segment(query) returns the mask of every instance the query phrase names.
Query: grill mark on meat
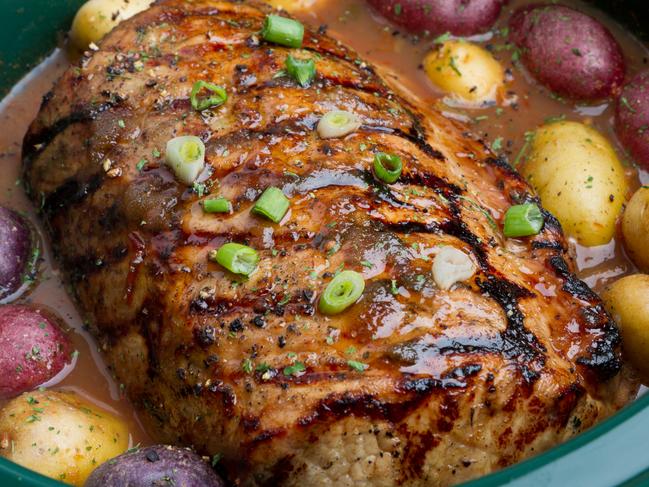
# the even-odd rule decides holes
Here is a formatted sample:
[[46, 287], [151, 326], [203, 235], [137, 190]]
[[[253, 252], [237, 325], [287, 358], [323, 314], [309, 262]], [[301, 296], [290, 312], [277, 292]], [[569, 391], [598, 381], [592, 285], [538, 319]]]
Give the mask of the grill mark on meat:
[[64, 263], [69, 277], [73, 283], [78, 283], [86, 280], [88, 276], [100, 271], [105, 268], [120, 263], [128, 254], [128, 247], [123, 244], [119, 244], [107, 252], [107, 254], [100, 255], [87, 253], [70, 258], [66, 258]]
[[504, 343], [503, 354], [508, 358], [516, 361], [523, 378], [529, 383], [537, 379], [540, 369], [545, 365], [545, 347], [540, 343], [535, 335], [526, 328], [524, 322], [525, 318], [518, 304], [519, 299], [535, 297], [530, 291], [502, 278], [498, 278], [492, 275], [487, 275], [485, 279], [477, 278], [476, 282], [480, 289], [501, 305], [507, 320], [507, 327], [503, 335]]
[[23, 163], [26, 170], [29, 170], [34, 159], [40, 155], [43, 151], [59, 134], [72, 125], [79, 123], [95, 120], [102, 113], [121, 104], [121, 101], [111, 102], [102, 103], [97, 106], [90, 105], [85, 107], [80, 107], [71, 112], [68, 116], [58, 120], [51, 125], [42, 129], [37, 133], [28, 132], [23, 142]]
[[[435, 341], [431, 342], [419, 340], [415, 340], [394, 345], [387, 355], [391, 360], [404, 365], [414, 365], [421, 357], [425, 357], [429, 355], [449, 355], [490, 354], [496, 355], [501, 354], [505, 351], [505, 343], [502, 334], [498, 333], [491, 337], [486, 338], [482, 337], [474, 337], [470, 336], [449, 338], [445, 336], [436, 337]], [[466, 370], [461, 369], [458, 373], [478, 372], [471, 369]], [[509, 356], [508, 358], [517, 358]]]
[[[358, 82], [348, 78], [343, 78], [342, 76], [338, 76], [319, 74], [317, 80], [323, 81], [326, 86], [342, 87], [364, 92], [369, 94], [378, 95], [381, 97], [389, 96], [390, 94], [389, 90], [383, 85], [379, 83], [370, 84], [372, 80], [364, 79]], [[321, 54], [319, 51], [315, 51]]]
[[576, 275], [570, 271], [566, 262], [561, 256], [554, 256], [549, 259], [550, 266], [564, 281], [563, 290], [573, 296], [584, 301], [592, 302], [598, 299], [597, 295], [582, 281], [578, 279]]
[[504, 157], [487, 157], [484, 161], [493, 167], [497, 168], [504, 172], [507, 176], [509, 178], [515, 181], [525, 184], [526, 187], [527, 185], [524, 179], [509, 163]]
[[434, 174], [420, 169], [418, 169], [405, 171], [400, 177], [399, 182], [405, 185], [411, 185], [424, 186], [433, 189], [440, 189], [442, 195], [450, 194], [459, 195], [463, 193], [463, 190], [456, 185], [448, 182], [445, 179]]
[[77, 204], [83, 201], [101, 187], [105, 179], [104, 172], [102, 171], [92, 175], [85, 180], [73, 179], [69, 179], [51, 193], [45, 197], [41, 207], [41, 212], [49, 219], [56, 215], [59, 211], [69, 209], [70, 206]]
[[439, 151], [431, 147], [428, 143], [414, 127], [416, 123], [415, 117], [411, 114], [408, 115], [411, 117], [410, 121], [414, 124], [409, 134], [400, 129], [383, 126], [376, 126], [362, 125], [360, 129], [369, 132], [376, 132], [395, 135], [410, 142], [416, 146], [427, 155], [440, 161], [445, 161], [446, 159], [444, 155]]
[[157, 376], [160, 364], [159, 356], [160, 346], [160, 328], [163, 318], [163, 313], [159, 305], [160, 301], [159, 296], [149, 296], [144, 302], [141, 309], [136, 318], [136, 324], [140, 331], [141, 336], [145, 339], [147, 352], [147, 372], [150, 379]]
[[451, 195], [448, 195], [450, 219], [440, 224], [441, 230], [447, 234], [455, 237], [469, 245], [477, 259], [481, 269], [485, 272], [489, 272], [492, 268], [489, 262], [484, 242], [478, 236], [473, 233], [462, 219], [462, 215], [460, 206], [456, 198]]
[[424, 233], [439, 234], [443, 232], [442, 228], [438, 222], [426, 223], [411, 221], [401, 221], [395, 222], [379, 220], [386, 230], [396, 233], [404, 234], [405, 235], [415, 233]]
[[347, 392], [338, 394], [332, 393], [320, 401], [313, 409], [310, 414], [301, 417], [297, 422], [298, 426], [304, 428], [311, 426], [316, 423], [327, 423], [337, 421], [350, 416], [368, 418], [374, 420], [386, 420], [393, 423], [398, 423], [410, 413], [428, 399], [429, 395], [435, 392], [441, 392], [448, 389], [460, 389], [466, 387], [466, 383], [457, 381], [457, 379], [434, 379], [430, 378], [410, 379], [405, 377], [395, 391], [400, 392], [405, 396], [403, 401], [397, 402], [382, 401], [372, 394], [355, 393]]
[[[588, 354], [577, 357], [577, 363], [586, 367], [596, 374], [600, 380], [605, 380], [614, 376], [620, 371], [622, 364], [616, 351], [621, 341], [619, 331], [614, 321], [605, 309], [599, 304], [582, 314], [582, 321], [593, 327], [598, 327], [601, 331], [601, 335], [592, 342], [588, 349]], [[562, 256], [556, 255], [548, 258], [548, 264], [564, 281], [562, 289], [569, 294], [580, 300], [592, 303], [600, 302], [598, 296], [582, 281], [571, 271]]]
[[557, 241], [541, 240], [533, 240], [531, 243], [531, 248], [537, 250], [542, 250], [544, 249], [553, 250], [557, 252], [563, 252], [565, 249], [565, 245], [562, 243]]
[[251, 449], [256, 447], [260, 444], [265, 443], [275, 438], [282, 437], [286, 435], [286, 430], [282, 428], [276, 428], [263, 431], [254, 437], [250, 441], [243, 445], [244, 448]]

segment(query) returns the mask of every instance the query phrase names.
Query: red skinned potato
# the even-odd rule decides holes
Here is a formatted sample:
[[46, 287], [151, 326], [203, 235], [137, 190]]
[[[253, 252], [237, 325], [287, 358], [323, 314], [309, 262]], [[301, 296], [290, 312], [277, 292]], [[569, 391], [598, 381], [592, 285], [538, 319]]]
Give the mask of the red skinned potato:
[[38, 249], [35, 234], [26, 219], [11, 209], [0, 206], [0, 303], [15, 299], [20, 293], [28, 287], [35, 272], [36, 263], [34, 257]]
[[21, 305], [7, 305], [0, 307], [0, 364], [0, 398], [8, 398], [33, 389], [46, 382], [58, 374], [71, 359], [71, 346], [68, 338], [52, 316], [43, 310]]
[[623, 89], [621, 95], [617, 101], [616, 112], [616, 130], [624, 146], [638, 163], [649, 169], [649, 69], [639, 73], [628, 82]]
[[557, 5], [537, 5], [522, 8], [516, 11], [509, 21], [510, 38], [521, 50], [521, 59], [527, 68], [536, 79], [556, 93], [576, 100], [594, 100], [606, 98], [618, 94], [624, 79], [625, 65], [621, 48], [608, 29], [592, 17], [568, 7]]
[[394, 23], [414, 33], [422, 33], [427, 31], [434, 35], [438, 35], [448, 32], [460, 36], [467, 36], [483, 32], [489, 29], [497, 19], [506, 0], [368, 0], [369, 4], [383, 16]]

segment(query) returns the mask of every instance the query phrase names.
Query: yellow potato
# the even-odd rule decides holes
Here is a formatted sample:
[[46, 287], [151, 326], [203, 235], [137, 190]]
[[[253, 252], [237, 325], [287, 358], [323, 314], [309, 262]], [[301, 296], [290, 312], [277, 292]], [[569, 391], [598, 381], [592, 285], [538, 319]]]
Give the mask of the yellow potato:
[[628, 188], [623, 168], [615, 152], [607, 139], [594, 129], [581, 123], [566, 121], [545, 124], [536, 131], [527, 160], [521, 170], [523, 175], [537, 191], [544, 206], [558, 218], [566, 234], [575, 238], [581, 245], [592, 246], [606, 244], [613, 238], [617, 219], [622, 209]]
[[110, 31], [123, 20], [127, 19], [148, 8], [154, 0], [89, 0], [79, 9], [73, 21], [70, 33], [70, 38], [74, 46], [80, 50], [86, 50], [91, 43], [97, 43]]
[[624, 213], [622, 223], [622, 230], [627, 251], [629, 255], [638, 268], [644, 272], [649, 272], [649, 187], [642, 187], [633, 196], [629, 202]]
[[72, 485], [82, 486], [86, 479], [97, 466], [122, 453], [128, 448], [129, 434], [126, 425], [116, 417], [82, 400], [75, 393], [34, 391], [25, 393], [9, 402], [0, 413], [0, 435], [9, 441], [0, 447], [0, 456], [47, 476]]
[[495, 103], [505, 83], [504, 71], [500, 63], [485, 49], [475, 44], [460, 40], [449, 40], [435, 47], [424, 59], [424, 70], [431, 81], [455, 100], [468, 105], [478, 105]]
[[622, 338], [622, 345], [625, 356], [640, 373], [643, 383], [649, 386], [649, 275], [637, 274], [622, 278], [606, 288], [603, 293], [603, 297], [606, 307], [617, 322], [619, 326]]
[[310, 8], [315, 4], [317, 0], [264, 0], [268, 3], [274, 7], [279, 9], [283, 9], [289, 12], [294, 12], [302, 10], [306, 10]]

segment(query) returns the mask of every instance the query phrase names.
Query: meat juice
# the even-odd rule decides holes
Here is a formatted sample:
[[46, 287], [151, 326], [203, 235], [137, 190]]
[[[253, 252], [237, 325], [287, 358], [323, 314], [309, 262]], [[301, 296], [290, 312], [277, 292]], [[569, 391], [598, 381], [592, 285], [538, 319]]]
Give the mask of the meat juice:
[[[573, 107], [570, 103], [549, 96], [549, 92], [534, 82], [529, 75], [511, 63], [512, 51], [505, 48], [505, 40], [497, 31], [505, 27], [509, 11], [533, 2], [529, 0], [512, 0], [491, 32], [472, 38], [488, 46], [494, 55], [509, 71], [508, 95], [514, 102], [510, 106], [469, 109], [446, 105], [442, 94], [428, 80], [421, 66], [422, 59], [433, 41], [429, 38], [413, 38], [381, 19], [361, 0], [318, 0], [311, 10], [295, 13], [300, 20], [312, 26], [327, 25], [329, 34], [356, 50], [362, 58], [373, 64], [389, 83], [416, 98], [419, 103], [436, 107], [447, 116], [465, 121], [472, 131], [494, 146], [501, 146], [500, 152], [514, 162], [523, 147], [526, 132], [531, 131], [548, 119], [565, 119], [591, 123], [613, 143], [620, 157], [625, 155], [613, 131], [614, 106], [611, 102]], [[39, 228], [43, 249], [38, 280], [21, 302], [33, 303], [53, 309], [70, 327], [70, 336], [78, 353], [71, 364], [46, 385], [73, 391], [124, 419], [130, 427], [132, 444], [149, 444], [151, 440], [143, 429], [136, 414], [122, 393], [120, 386], [112, 377], [63, 284], [50, 248], [45, 242], [43, 230]], [[25, 196], [21, 183], [21, 154], [22, 140], [28, 126], [37, 113], [42, 97], [70, 63], [63, 50], [57, 50], [24, 79], [0, 105], [0, 204], [27, 214], [31, 222], [38, 226], [36, 211]], [[603, 246], [587, 248], [572, 242], [579, 276], [595, 289], [600, 290], [609, 282], [637, 270], [625, 255], [620, 239], [616, 239]], [[628, 78], [649, 65], [649, 49], [621, 26], [584, 3], [575, 1], [562, 1], [565, 5], [574, 6], [604, 22], [622, 46], [626, 59]], [[632, 191], [642, 184], [649, 184], [649, 173], [636, 169], [629, 162], [625, 167]]]

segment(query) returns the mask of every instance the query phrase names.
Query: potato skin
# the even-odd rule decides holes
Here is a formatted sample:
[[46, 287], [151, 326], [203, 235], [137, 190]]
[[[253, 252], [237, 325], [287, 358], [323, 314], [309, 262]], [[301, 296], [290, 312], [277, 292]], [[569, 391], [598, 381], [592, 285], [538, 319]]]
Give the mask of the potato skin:
[[623, 55], [619, 45], [607, 28], [593, 18], [569, 7], [557, 5], [523, 7], [515, 12], [509, 23], [511, 40], [522, 50], [521, 59], [527, 68], [535, 78], [554, 92], [574, 99], [587, 100], [603, 99], [619, 93], [624, 79], [625, 67]]
[[368, 0], [369, 4], [383, 16], [397, 25], [401, 26], [414, 33], [422, 33], [427, 31], [434, 35], [438, 35], [448, 32], [460, 36], [465, 36], [484, 32], [490, 28], [498, 17], [503, 6], [506, 2], [502, 0]]
[[0, 412], [0, 435], [8, 439], [11, 446], [0, 450], [0, 456], [47, 476], [80, 487], [96, 466], [125, 451], [128, 446], [129, 436], [127, 426], [116, 417], [86, 402], [73, 393], [48, 391], [34, 391], [20, 396], [9, 402]]
[[649, 187], [641, 187], [633, 196], [628, 203], [623, 215], [622, 224], [622, 231], [627, 252], [632, 260], [641, 271], [649, 273]]
[[645, 70], [633, 77], [625, 86], [616, 104], [616, 131], [626, 149], [631, 153], [637, 163], [649, 170], [649, 70]]
[[25, 276], [32, 276], [36, 273], [35, 264], [31, 258], [37, 244], [35, 233], [26, 219], [11, 209], [0, 206], [0, 303], [15, 299], [22, 291], [28, 287], [28, 282], [23, 282]]
[[649, 385], [649, 275], [635, 274], [623, 278], [606, 287], [602, 295], [607, 309], [617, 322], [621, 332], [623, 353], [640, 374], [642, 381], [645, 385]]
[[460, 40], [451, 40], [438, 45], [424, 58], [424, 70], [431, 81], [441, 89], [452, 96], [455, 100], [468, 105], [480, 105], [491, 104], [497, 101], [498, 96], [504, 85], [504, 71], [501, 65], [487, 50], [476, 44]]
[[153, 0], [89, 0], [78, 10], [71, 27], [70, 34], [70, 40], [75, 48], [82, 51], [87, 49], [89, 44], [98, 42], [111, 30], [122, 21], [144, 10], [149, 7]]
[[196, 454], [188, 449], [163, 445], [156, 445], [125, 453], [104, 463], [94, 470], [83, 487], [166, 487], [172, 485], [187, 487], [225, 487], [224, 483], [216, 473]]
[[604, 136], [591, 127], [575, 122], [561, 121], [542, 126], [535, 133], [530, 152], [521, 172], [537, 191], [544, 206], [558, 218], [566, 234], [575, 238], [582, 245], [593, 246], [606, 244], [614, 237], [616, 221], [622, 209], [628, 188], [623, 168], [614, 150]]
[[67, 336], [60, 327], [56, 318], [45, 310], [22, 305], [7, 305], [0, 307], [0, 374], [0, 398], [9, 398], [33, 389], [54, 377], [71, 361], [71, 345]]

